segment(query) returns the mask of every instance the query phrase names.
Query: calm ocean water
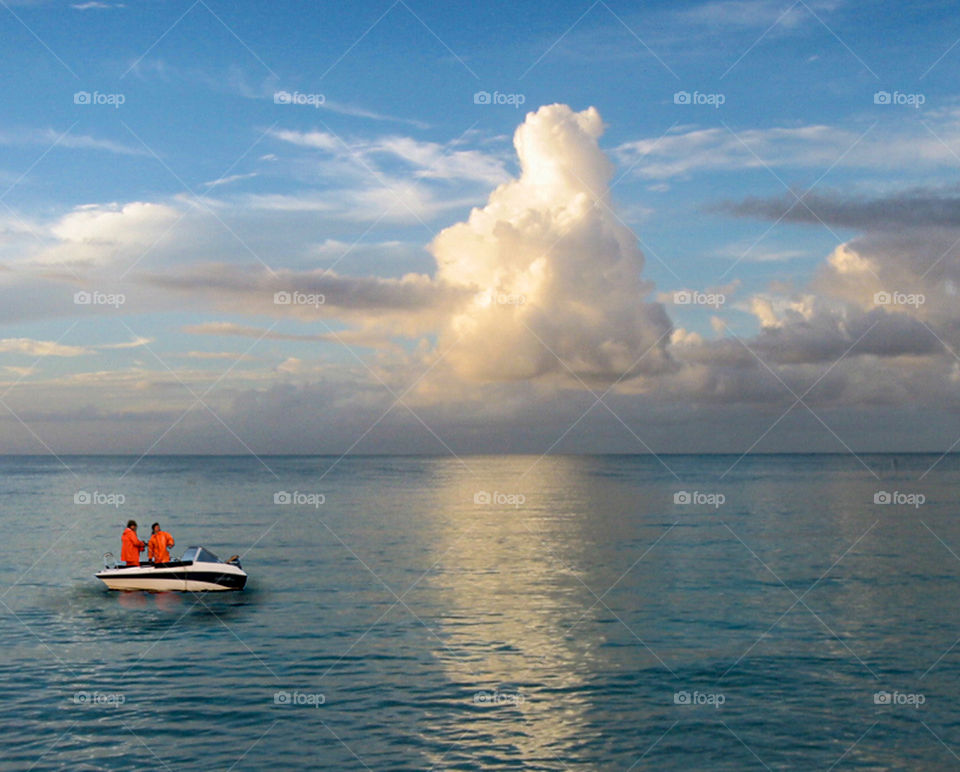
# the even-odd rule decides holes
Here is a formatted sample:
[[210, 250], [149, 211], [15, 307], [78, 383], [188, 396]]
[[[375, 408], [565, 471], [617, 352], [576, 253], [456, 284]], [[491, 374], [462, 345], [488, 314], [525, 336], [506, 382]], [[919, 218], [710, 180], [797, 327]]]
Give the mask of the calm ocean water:
[[[960, 530], [957, 458], [920, 455], [866, 456], [747, 456], [706, 456], [484, 457], [282, 457], [163, 457], [142, 459], [102, 457], [33, 457], [0, 457], [0, 768], [89, 770], [430, 769], [943, 769], [960, 767]], [[174, 553], [198, 543], [225, 557], [240, 552], [250, 579], [245, 592], [213, 595], [110, 593], [93, 577], [106, 551], [118, 552], [122, 524], [133, 516], [145, 531], [157, 519], [178, 540]]]

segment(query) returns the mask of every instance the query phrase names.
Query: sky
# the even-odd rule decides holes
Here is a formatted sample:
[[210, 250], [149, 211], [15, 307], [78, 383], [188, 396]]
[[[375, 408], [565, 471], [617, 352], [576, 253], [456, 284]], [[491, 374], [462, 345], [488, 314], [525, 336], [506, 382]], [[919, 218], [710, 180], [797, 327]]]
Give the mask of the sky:
[[0, 87], [0, 453], [591, 453], [949, 451], [960, 445], [960, 187], [959, 15], [949, 3], [735, 0], [692, 2], [427, 3], [404, 0], [344, 4], [5, 0]]

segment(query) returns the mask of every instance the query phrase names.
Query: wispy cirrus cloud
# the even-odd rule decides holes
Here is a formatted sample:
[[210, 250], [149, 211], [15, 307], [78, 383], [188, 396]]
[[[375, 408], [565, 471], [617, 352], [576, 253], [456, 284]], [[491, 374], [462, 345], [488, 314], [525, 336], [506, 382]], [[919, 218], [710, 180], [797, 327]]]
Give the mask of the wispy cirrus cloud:
[[364, 107], [329, 99], [325, 99], [320, 108], [344, 115], [369, 119], [374, 121], [405, 124], [422, 129], [430, 128], [430, 124], [420, 120], [396, 116], [375, 111]]
[[782, 30], [793, 30], [804, 25], [817, 25], [817, 20], [810, 8], [817, 13], [824, 13], [836, 8], [842, 4], [831, 0], [824, 2], [810, 2], [808, 8], [803, 4], [786, 0], [714, 0], [676, 12], [680, 19], [688, 23], [694, 23], [714, 28], [753, 28], [768, 29], [775, 25]]
[[124, 8], [127, 6], [122, 3], [111, 3], [103, 2], [100, 0], [88, 0], [87, 2], [75, 3], [71, 4], [70, 7], [75, 10], [81, 11], [96, 10], [106, 10], [113, 9]]
[[256, 172], [250, 172], [252, 173], [236, 174], [230, 175], [202, 183], [204, 187], [212, 188], [230, 184], [245, 180], [255, 178], [260, 175]]
[[[335, 332], [300, 334], [277, 331], [273, 329], [222, 321], [184, 326], [183, 331], [190, 334], [201, 335], [242, 337], [264, 340], [336, 343], [372, 347], [397, 347], [390, 337], [389, 332], [381, 330], [343, 329]], [[197, 358], [229, 358], [226, 354], [207, 355], [203, 352], [191, 352], [191, 357], [194, 353]]]
[[27, 338], [6, 338], [0, 340], [0, 353], [15, 353], [38, 357], [74, 357], [92, 354], [95, 350], [87, 346], [78, 346], [62, 344], [54, 341], [38, 340]]
[[138, 348], [154, 342], [152, 338], [139, 337], [131, 341], [108, 344], [69, 345], [54, 341], [34, 339], [23, 337], [0, 339], [0, 353], [13, 353], [39, 357], [76, 357], [94, 354], [99, 350], [118, 350]]
[[[179, 81], [199, 84], [215, 92], [228, 93], [252, 100], [274, 101], [276, 94], [282, 91], [308, 93], [324, 97], [314, 102], [316, 110], [383, 123], [394, 123], [424, 129], [431, 127], [429, 123], [419, 119], [394, 115], [371, 109], [365, 106], [332, 98], [327, 98], [327, 94], [317, 94], [319, 87], [283, 81], [273, 75], [265, 76], [258, 70], [250, 71], [234, 63], [229, 68], [212, 70], [184, 66], [159, 57], [151, 57], [137, 61], [130, 71], [141, 80], [159, 79], [166, 82]], [[288, 106], [280, 104], [277, 109], [287, 110]]]
[[[886, 170], [913, 168], [932, 170], [955, 166], [959, 157], [953, 148], [960, 139], [960, 115], [952, 111], [929, 117], [926, 124], [864, 125], [860, 131], [826, 124], [740, 129], [736, 127], [715, 127], [705, 128], [678, 126], [659, 137], [624, 142], [613, 153], [624, 166], [640, 177], [657, 180], [686, 176], [701, 172], [759, 169], [810, 168], [824, 170], [835, 168]], [[864, 92], [864, 106], [870, 103], [872, 93]]]
[[304, 132], [284, 129], [275, 129], [268, 132], [274, 139], [297, 146], [319, 150], [346, 159], [359, 159], [378, 171], [383, 162], [401, 163], [414, 179], [457, 180], [493, 185], [503, 183], [509, 176], [503, 159], [477, 150], [459, 150], [451, 143], [445, 144], [417, 140], [412, 137], [393, 135], [368, 139], [344, 139], [326, 131], [317, 130]]
[[51, 128], [0, 131], [0, 145], [37, 145], [41, 146], [83, 150], [97, 150], [121, 155], [134, 156], [146, 155], [147, 151], [140, 147], [136, 147], [113, 140], [99, 138], [83, 134], [74, 134], [67, 129], [59, 131]]

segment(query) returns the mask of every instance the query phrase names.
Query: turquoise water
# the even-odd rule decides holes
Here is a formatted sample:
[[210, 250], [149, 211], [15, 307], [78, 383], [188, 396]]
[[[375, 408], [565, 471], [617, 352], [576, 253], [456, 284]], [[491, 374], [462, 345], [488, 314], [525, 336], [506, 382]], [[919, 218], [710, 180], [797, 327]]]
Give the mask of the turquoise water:
[[[957, 458], [925, 456], [797, 456], [729, 456], [464, 457], [270, 457], [179, 457], [135, 458], [0, 458], [0, 726], [0, 768], [5, 769], [436, 769], [939, 769], [960, 767], [960, 616], [960, 531]], [[220, 595], [109, 593], [93, 577], [106, 551], [118, 552], [123, 523], [133, 516], [144, 531], [156, 519], [177, 538], [175, 552], [200, 543], [223, 557], [239, 552], [250, 579], [245, 592]], [[873, 503], [882, 490], [902, 503]], [[274, 503], [283, 491], [301, 503]]]

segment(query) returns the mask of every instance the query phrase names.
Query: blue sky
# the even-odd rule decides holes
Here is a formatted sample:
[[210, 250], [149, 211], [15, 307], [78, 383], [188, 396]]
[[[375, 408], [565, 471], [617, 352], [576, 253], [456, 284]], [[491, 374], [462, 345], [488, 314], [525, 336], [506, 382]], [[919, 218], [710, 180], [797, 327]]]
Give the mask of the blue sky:
[[[0, 101], [0, 373], [8, 431], [0, 452], [143, 452], [159, 436], [158, 450], [344, 451], [384, 409], [396, 407], [356, 449], [471, 452], [498, 446], [539, 453], [563, 435], [559, 450], [745, 450], [763, 433], [762, 449], [944, 449], [954, 442], [939, 410], [951, 413], [956, 344], [953, 292], [956, 171], [960, 161], [960, 108], [954, 88], [960, 55], [960, 18], [948, 3], [866, 3], [742, 0], [695, 3], [509, 3], [429, 5], [408, 1], [336, 5], [101, 2], [12, 2], [5, 9]], [[585, 215], [575, 245], [556, 207], [572, 205], [578, 186], [551, 191], [542, 207], [493, 203], [493, 189], [525, 174], [512, 138], [529, 113], [553, 103], [570, 107], [530, 120], [531, 154], [567, 152], [575, 175], [598, 174], [601, 215]], [[492, 223], [498, 217], [522, 230], [537, 217], [556, 217], [557, 256], [531, 232], [507, 239]], [[931, 405], [929, 426], [865, 432], [917, 400]], [[470, 312], [471, 293], [524, 298], [496, 323]], [[810, 385], [805, 427], [762, 433]], [[324, 307], [281, 307], [263, 298], [300, 288], [328, 294]], [[591, 419], [562, 434], [606, 388], [603, 406], [631, 431]], [[465, 331], [504, 343], [493, 355], [481, 340], [446, 359], [444, 342]], [[661, 333], [658, 368], [620, 371], [617, 364], [642, 355]], [[489, 203], [490, 224], [456, 230], [438, 250], [433, 239]], [[923, 304], [875, 305], [877, 291], [923, 295]], [[75, 291], [123, 297], [123, 304], [76, 304]], [[723, 299], [718, 305], [676, 302], [682, 290]], [[521, 416], [538, 430], [500, 442]], [[705, 421], [726, 429], [706, 444], [697, 426]], [[514, 258], [536, 242], [547, 263]], [[635, 427], [647, 427], [656, 441], [637, 443]], [[632, 231], [634, 247], [609, 245]], [[579, 300], [563, 281], [585, 284]], [[523, 195], [540, 190], [531, 172]], [[602, 123], [577, 118], [592, 107]], [[909, 213], [892, 228], [890, 212]], [[599, 281], [583, 279], [592, 264]]]

